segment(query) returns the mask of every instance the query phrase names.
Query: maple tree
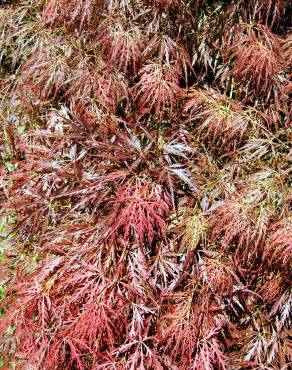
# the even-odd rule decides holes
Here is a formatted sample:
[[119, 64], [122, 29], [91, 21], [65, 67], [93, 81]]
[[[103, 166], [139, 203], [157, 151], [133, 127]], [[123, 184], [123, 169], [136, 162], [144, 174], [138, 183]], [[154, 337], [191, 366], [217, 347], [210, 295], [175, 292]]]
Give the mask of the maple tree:
[[291, 253], [292, 249], [291, 178], [291, 99], [291, 36], [289, 25], [291, 2], [284, 0], [154, 0], [13, 0], [0, 2], [0, 281], [0, 364], [4, 369], [157, 370], [289, 369], [291, 365]]

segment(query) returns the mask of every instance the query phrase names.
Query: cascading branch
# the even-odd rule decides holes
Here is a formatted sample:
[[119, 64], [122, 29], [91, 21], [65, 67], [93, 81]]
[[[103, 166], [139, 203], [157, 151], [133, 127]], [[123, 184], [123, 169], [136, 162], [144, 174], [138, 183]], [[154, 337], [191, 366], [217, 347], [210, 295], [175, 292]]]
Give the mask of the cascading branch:
[[1, 127], [0, 182], [1, 233], [0, 314], [0, 361], [4, 369], [67, 370], [160, 370], [288, 369], [291, 365], [291, 269], [292, 229], [289, 136], [291, 132], [291, 37], [289, 25], [291, 2], [283, 0], [246, 1], [194, 0], [21, 0], [0, 2], [0, 123]]

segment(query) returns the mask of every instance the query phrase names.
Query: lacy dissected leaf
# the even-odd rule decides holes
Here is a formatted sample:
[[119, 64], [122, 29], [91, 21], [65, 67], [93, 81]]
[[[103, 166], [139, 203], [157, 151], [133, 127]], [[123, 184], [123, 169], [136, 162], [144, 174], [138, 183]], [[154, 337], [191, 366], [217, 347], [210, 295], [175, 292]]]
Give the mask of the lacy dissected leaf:
[[242, 0], [236, 1], [208, 0], [0, 0], [0, 369], [33, 370], [172, 370], [287, 369], [291, 367], [291, 233], [291, 67], [290, 2], [285, 0]]

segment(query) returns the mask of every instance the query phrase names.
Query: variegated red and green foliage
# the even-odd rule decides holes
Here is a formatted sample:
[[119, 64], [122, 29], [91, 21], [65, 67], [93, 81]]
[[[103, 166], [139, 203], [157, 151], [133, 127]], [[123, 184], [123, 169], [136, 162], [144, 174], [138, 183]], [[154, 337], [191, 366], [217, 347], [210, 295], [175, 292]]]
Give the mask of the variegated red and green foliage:
[[0, 3], [0, 368], [46, 370], [193, 370], [266, 369], [283, 370], [291, 368], [291, 252], [292, 246], [291, 181], [291, 35], [289, 25], [291, 2], [284, 0], [249, 0], [243, 1], [199, 0], [11, 0]]

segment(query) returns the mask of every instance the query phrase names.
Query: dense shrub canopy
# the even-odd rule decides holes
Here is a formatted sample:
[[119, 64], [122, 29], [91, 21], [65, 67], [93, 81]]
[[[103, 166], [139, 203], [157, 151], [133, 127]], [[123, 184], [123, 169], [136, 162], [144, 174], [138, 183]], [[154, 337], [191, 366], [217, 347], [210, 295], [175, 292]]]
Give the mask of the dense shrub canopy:
[[0, 190], [0, 264], [0, 360], [7, 369], [161, 370], [288, 369], [291, 362], [291, 262], [292, 234], [291, 195], [289, 191], [291, 120], [291, 35], [289, 29], [292, 2], [283, 0], [48, 0], [0, 1]]

